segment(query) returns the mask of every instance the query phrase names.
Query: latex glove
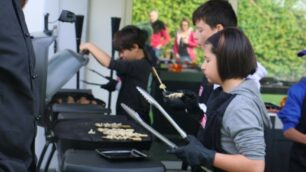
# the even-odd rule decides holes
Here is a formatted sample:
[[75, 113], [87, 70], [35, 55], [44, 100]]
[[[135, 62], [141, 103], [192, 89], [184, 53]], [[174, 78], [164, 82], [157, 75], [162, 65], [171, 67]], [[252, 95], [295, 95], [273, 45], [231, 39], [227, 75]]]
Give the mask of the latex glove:
[[173, 150], [173, 151], [178, 158], [192, 166], [204, 166], [210, 168], [212, 167], [214, 160], [216, 152], [212, 150], [208, 149], [194, 137], [195, 136], [189, 135], [188, 134], [187, 138], [189, 142], [187, 145], [179, 147]]

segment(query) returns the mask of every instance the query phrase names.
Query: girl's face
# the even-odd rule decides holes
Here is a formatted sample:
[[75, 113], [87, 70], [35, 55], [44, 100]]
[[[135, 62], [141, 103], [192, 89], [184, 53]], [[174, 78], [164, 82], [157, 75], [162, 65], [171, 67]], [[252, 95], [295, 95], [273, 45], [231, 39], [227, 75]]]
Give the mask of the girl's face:
[[217, 59], [215, 54], [213, 54], [211, 50], [212, 46], [211, 44], [205, 44], [204, 48], [203, 46], [205, 58], [204, 62], [201, 66], [201, 69], [203, 73], [206, 77], [208, 81], [208, 82], [216, 84], [221, 84], [222, 82], [219, 75], [218, 70], [217, 63]]

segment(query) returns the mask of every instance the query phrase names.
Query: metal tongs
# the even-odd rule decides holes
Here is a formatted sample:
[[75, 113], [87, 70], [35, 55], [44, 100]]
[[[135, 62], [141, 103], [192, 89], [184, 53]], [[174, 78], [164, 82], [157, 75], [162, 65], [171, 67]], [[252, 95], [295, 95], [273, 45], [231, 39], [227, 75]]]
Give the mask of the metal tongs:
[[170, 116], [163, 108], [151, 95], [141, 88], [137, 86], [136, 88], [149, 103], [154, 106], [162, 113], [175, 129], [176, 129], [183, 139], [186, 139], [187, 137], [187, 136], [186, 132], [181, 129], [178, 125]]
[[[138, 113], [123, 103], [120, 103], [121, 107], [136, 121], [142, 126], [166, 144], [167, 144], [170, 148], [175, 149], [179, 147], [164, 136], [150, 126], [142, 120]], [[170, 122], [176, 129], [178, 131], [182, 138], [188, 141], [187, 136], [187, 135], [176, 123], [169, 115], [157, 102], [154, 98], [141, 88], [140, 87], [136, 87], [139, 92], [145, 97], [147, 101], [161, 111], [162, 113]], [[199, 166], [204, 170], [206, 170], [207, 169], [203, 166]]]
[[166, 144], [171, 148], [173, 149], [177, 148], [177, 145], [176, 145], [168, 139], [161, 134], [146, 123], [141, 119], [138, 113], [125, 104], [123, 103], [120, 104], [123, 109], [136, 121], [147, 130], [158, 138]]

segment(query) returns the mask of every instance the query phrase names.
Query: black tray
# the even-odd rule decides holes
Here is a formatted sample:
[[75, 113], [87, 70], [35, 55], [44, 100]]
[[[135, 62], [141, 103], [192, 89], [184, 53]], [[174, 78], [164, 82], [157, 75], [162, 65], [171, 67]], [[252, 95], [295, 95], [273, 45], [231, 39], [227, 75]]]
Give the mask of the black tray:
[[149, 157], [146, 154], [136, 149], [120, 150], [110, 150], [96, 149], [96, 152], [103, 157], [110, 160], [122, 160], [139, 159], [143, 159]]

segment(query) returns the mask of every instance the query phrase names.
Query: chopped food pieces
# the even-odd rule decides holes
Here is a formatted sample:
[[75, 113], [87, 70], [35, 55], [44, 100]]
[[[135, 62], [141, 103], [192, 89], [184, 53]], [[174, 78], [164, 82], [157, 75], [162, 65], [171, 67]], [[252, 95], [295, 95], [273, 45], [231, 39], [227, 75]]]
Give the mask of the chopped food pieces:
[[72, 96], [68, 96], [67, 99], [67, 103], [70, 104], [75, 103], [75, 101], [73, 97]]
[[85, 105], [89, 104], [93, 104], [97, 105], [99, 103], [95, 100], [92, 100], [92, 98], [84, 96], [78, 97], [73, 96], [69, 96], [65, 97], [63, 95], [63, 97], [55, 99], [55, 102], [60, 104], [64, 103], [71, 104], [83, 104]]
[[175, 92], [171, 93], [165, 96], [171, 99], [181, 98], [184, 94], [185, 93], [178, 92]]
[[113, 140], [127, 140], [138, 141], [142, 141], [142, 138], [145, 137], [149, 137], [147, 136], [149, 135], [136, 132], [134, 131], [136, 130], [132, 129], [130, 125], [124, 125], [121, 123], [95, 123], [96, 128], [97, 126], [97, 131], [102, 133], [102, 138]]
[[76, 102], [80, 104], [89, 104], [92, 102], [90, 100], [85, 97], [79, 97], [81, 98], [76, 101]]
[[93, 135], [97, 133], [92, 129], [91, 128], [88, 132], [88, 134]]
[[165, 90], [166, 89], [166, 85], [164, 84], [160, 84], [159, 87], [160, 89]]
[[95, 123], [96, 128], [97, 127], [112, 128], [131, 128], [131, 126], [129, 125], [124, 125], [121, 123]]

